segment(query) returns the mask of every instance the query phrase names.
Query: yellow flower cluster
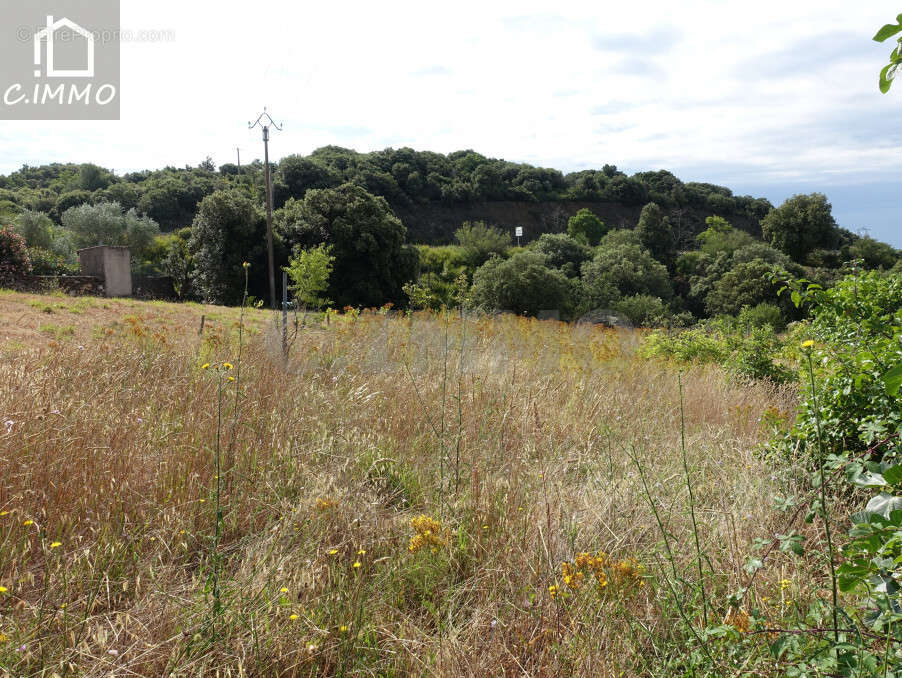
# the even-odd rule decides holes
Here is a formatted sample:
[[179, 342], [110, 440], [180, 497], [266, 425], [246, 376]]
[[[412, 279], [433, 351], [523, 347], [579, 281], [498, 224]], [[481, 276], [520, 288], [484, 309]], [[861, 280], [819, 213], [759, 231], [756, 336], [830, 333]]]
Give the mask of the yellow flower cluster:
[[728, 611], [724, 621], [724, 623], [732, 626], [741, 633], [747, 633], [750, 628], [750, 617], [743, 609], [731, 606]]
[[444, 529], [440, 522], [424, 514], [415, 517], [410, 520], [410, 526], [416, 533], [410, 540], [408, 547], [409, 552], [413, 553], [424, 547], [429, 546], [435, 551], [440, 547], [447, 547], [447, 539], [441, 536]]
[[318, 498], [315, 505], [317, 510], [323, 512], [328, 510], [337, 506], [337, 502], [331, 499], [325, 498]]
[[600, 590], [606, 587], [612, 582], [623, 586], [633, 585], [643, 587], [645, 583], [642, 577], [645, 568], [633, 559], [616, 561], [611, 559], [603, 552], [599, 552], [594, 556], [586, 552], [580, 552], [572, 562], [564, 561], [561, 566], [563, 583], [572, 590], [578, 590], [584, 582], [587, 574], [592, 574]]

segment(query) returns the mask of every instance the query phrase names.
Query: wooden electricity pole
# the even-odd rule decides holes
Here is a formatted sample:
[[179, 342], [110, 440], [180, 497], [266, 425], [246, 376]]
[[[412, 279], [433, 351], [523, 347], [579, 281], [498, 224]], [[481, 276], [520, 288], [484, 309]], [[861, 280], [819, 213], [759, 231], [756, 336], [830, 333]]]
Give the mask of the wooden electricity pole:
[[276, 310], [276, 295], [274, 261], [272, 226], [272, 185], [268, 151], [269, 134], [270, 126], [281, 132], [282, 127], [275, 123], [264, 108], [263, 112], [254, 123], [249, 123], [249, 130], [259, 125], [262, 129], [262, 134], [264, 145], [264, 156], [266, 192], [267, 249], [270, 296], [272, 309]]

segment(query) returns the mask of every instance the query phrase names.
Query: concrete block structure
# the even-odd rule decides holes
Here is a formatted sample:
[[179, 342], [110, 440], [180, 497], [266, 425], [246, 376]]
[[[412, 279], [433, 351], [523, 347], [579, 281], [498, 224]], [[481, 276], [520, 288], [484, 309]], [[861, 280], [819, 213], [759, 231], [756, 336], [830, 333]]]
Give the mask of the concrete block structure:
[[127, 246], [96, 246], [78, 250], [82, 275], [93, 276], [102, 280], [104, 285], [104, 292], [107, 297], [132, 296], [132, 281], [130, 265], [130, 252]]

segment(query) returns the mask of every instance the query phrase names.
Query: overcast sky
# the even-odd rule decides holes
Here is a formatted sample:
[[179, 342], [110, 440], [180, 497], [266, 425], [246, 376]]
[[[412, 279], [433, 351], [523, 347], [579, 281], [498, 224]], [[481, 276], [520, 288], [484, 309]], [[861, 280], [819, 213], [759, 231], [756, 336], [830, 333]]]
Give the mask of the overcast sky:
[[828, 194], [840, 225], [902, 246], [899, 198], [902, 193], [902, 82], [886, 96], [877, 90], [877, 74], [887, 60], [892, 45], [873, 43], [873, 33], [902, 10], [899, 0], [858, 3], [834, 0], [631, 2], [384, 2], [231, 2], [122, 0], [122, 28], [170, 30], [170, 40], [122, 44], [121, 122], [0, 122], [0, 172], [51, 162], [93, 162], [121, 171], [200, 163], [209, 154], [217, 164], [235, 161], [235, 147], [241, 147], [243, 161], [263, 156], [259, 133], [246, 126], [266, 104], [285, 130], [272, 136], [271, 151], [275, 158], [332, 144], [368, 151], [391, 146], [443, 152], [471, 148], [486, 155], [571, 171], [611, 163], [628, 172], [666, 168], [683, 179], [724, 184], [739, 194], [763, 195], [777, 204], [793, 193], [818, 190]]

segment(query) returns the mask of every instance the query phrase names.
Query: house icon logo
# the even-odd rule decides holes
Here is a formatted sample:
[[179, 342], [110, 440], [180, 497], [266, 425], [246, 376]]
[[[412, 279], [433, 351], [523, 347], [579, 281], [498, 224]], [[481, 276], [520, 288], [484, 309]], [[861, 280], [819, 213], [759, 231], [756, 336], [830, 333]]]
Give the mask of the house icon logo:
[[[46, 27], [35, 33], [33, 41], [34, 45], [34, 61], [35, 67], [34, 76], [38, 78], [42, 76], [41, 68], [43, 48], [46, 45], [46, 74], [48, 78], [93, 78], [95, 74], [95, 38], [92, 32], [87, 30], [73, 21], [64, 17], [55, 21], [53, 15], [46, 15]], [[82, 69], [57, 69], [55, 65], [55, 44], [57, 33], [67, 30], [84, 39], [86, 50], [86, 67]]]

